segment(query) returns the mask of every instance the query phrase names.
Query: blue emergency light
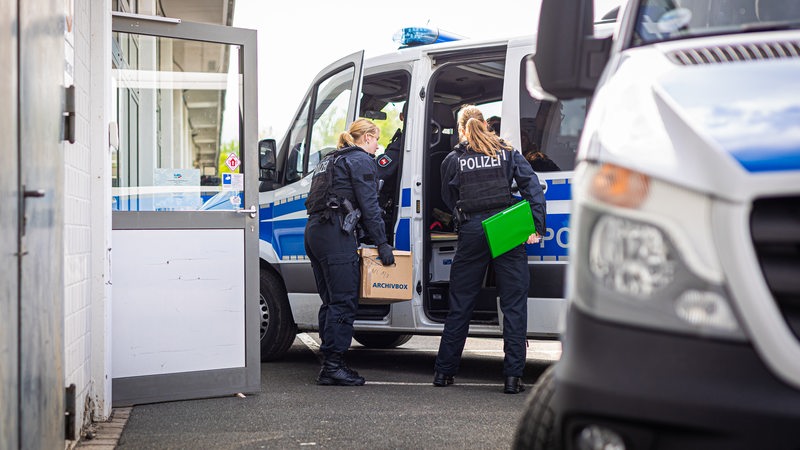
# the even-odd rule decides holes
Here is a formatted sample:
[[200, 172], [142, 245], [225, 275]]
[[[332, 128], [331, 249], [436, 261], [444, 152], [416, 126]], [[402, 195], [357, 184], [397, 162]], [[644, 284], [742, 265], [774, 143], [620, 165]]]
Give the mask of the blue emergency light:
[[441, 30], [437, 28], [421, 27], [406, 27], [401, 29], [394, 34], [392, 39], [403, 47], [407, 47], [454, 41], [463, 39], [463, 36]]

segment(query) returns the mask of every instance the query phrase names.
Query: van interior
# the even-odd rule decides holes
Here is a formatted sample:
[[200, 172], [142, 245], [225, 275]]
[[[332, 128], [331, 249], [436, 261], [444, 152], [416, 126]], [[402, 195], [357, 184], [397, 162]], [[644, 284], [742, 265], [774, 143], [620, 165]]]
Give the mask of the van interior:
[[[423, 260], [428, 264], [423, 273], [428, 273], [427, 284], [423, 287], [425, 312], [431, 320], [444, 322], [448, 311], [450, 270], [457, 248], [457, 236], [452, 217], [452, 212], [445, 205], [441, 197], [442, 182], [440, 169], [444, 159], [458, 142], [457, 112], [464, 104], [473, 104], [479, 107], [484, 114], [485, 119], [500, 115], [505, 69], [505, 52], [501, 51], [478, 60], [473, 57], [461, 58], [457, 55], [437, 61], [438, 68], [430, 84], [428, 95], [428, 114], [430, 126], [425, 150], [429, 157], [424, 158], [423, 177], [423, 220], [426, 225], [426, 233], [424, 237], [425, 253]], [[498, 320], [496, 287], [493, 268], [490, 264], [485, 274], [473, 314], [472, 323], [497, 324]]]
[[[428, 131], [424, 150], [422, 182], [423, 190], [421, 209], [425, 226], [423, 269], [427, 276], [422, 285], [425, 313], [432, 321], [443, 322], [447, 316], [451, 266], [457, 247], [457, 237], [451, 215], [441, 197], [441, 163], [458, 141], [457, 112], [465, 104], [476, 104], [487, 118], [500, 116], [504, 86], [506, 48], [492, 50], [477, 56], [472, 52], [453, 53], [435, 59], [436, 70], [426, 91]], [[528, 158], [537, 172], [572, 170], [579, 137], [586, 109], [586, 100], [553, 103], [531, 99], [524, 85], [526, 67], [523, 61], [521, 67], [519, 136], [505, 133], [500, 119], [500, 135]], [[360, 103], [361, 116], [369, 118], [381, 127], [381, 143], [384, 148], [397, 130], [403, 131], [405, 124], [399, 117], [405, 110], [409, 93], [409, 74], [403, 71], [365, 75]], [[471, 323], [496, 325], [498, 321], [497, 292], [494, 272], [491, 263], [486, 271]], [[386, 211], [387, 237], [394, 244], [393, 232], [399, 211], [401, 173], [395, 185], [386, 187], [394, 190], [393, 202]], [[381, 319], [389, 313], [388, 305], [360, 305], [358, 319]], [[559, 279], [552, 291], [554, 296], [561, 296]], [[544, 296], [536, 292], [529, 292], [529, 296]]]

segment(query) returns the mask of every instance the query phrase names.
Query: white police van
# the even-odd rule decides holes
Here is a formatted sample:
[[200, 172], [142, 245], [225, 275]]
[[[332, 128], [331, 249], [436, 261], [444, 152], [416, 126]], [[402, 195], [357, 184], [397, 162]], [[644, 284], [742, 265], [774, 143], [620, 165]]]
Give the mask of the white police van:
[[713, 449], [797, 449], [800, 444], [800, 110], [800, 2], [781, 0], [631, 0], [626, 2], [612, 40], [591, 36], [592, 0], [545, 0], [542, 6], [535, 62], [538, 76], [530, 79], [532, 91], [562, 99], [594, 95], [580, 142], [573, 188], [570, 259], [566, 290], [569, 303], [562, 358], [540, 378], [518, 432], [516, 448]]
[[[540, 244], [528, 246], [530, 272], [528, 337], [557, 338], [559, 318], [564, 314], [563, 285], [569, 239], [568, 214], [573, 165], [586, 108], [586, 100], [540, 101], [531, 97], [525, 87], [526, 61], [534, 46], [533, 38], [440, 42], [448, 38], [432, 29], [414, 28], [400, 31], [401, 49], [363, 62], [363, 51], [341, 59], [320, 72], [303, 99], [285, 136], [277, 143], [269, 139], [261, 142], [260, 244], [262, 315], [262, 359], [279, 358], [290, 346], [297, 331], [317, 330], [320, 301], [309, 260], [304, 252], [303, 235], [307, 217], [304, 207], [313, 171], [321, 156], [335, 148], [338, 134], [357, 117], [371, 118], [382, 130], [380, 144], [385, 147], [398, 128], [403, 130], [400, 172], [396, 186], [386, 186], [394, 195], [385, 217], [389, 225], [389, 242], [397, 249], [413, 252], [413, 300], [389, 305], [360, 305], [355, 326], [355, 340], [368, 347], [392, 348], [406, 342], [413, 334], [440, 334], [448, 309], [449, 268], [456, 248], [456, 237], [440, 195], [440, 164], [456, 142], [456, 112], [462, 104], [477, 104], [488, 116], [501, 116], [501, 136], [525, 153], [537, 151], [549, 156], [551, 172], [538, 172], [547, 200], [547, 229]], [[488, 269], [469, 330], [472, 336], [501, 336], [493, 271]], [[421, 45], [439, 38], [440, 43]]]

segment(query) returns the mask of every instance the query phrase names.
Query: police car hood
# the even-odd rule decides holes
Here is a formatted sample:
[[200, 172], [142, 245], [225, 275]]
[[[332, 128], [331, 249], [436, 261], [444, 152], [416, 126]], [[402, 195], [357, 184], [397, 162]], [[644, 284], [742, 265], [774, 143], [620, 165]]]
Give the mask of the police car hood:
[[[686, 50], [686, 44], [677, 43], [630, 50], [622, 54], [617, 61], [616, 70], [597, 94], [586, 125], [592, 132], [581, 144], [581, 156], [619, 164], [680, 185], [732, 200], [745, 200], [753, 197], [753, 184], [780, 185], [782, 180], [787, 180], [795, 192], [799, 191], [800, 158], [800, 57], [683, 65], [675, 55]], [[693, 42], [693, 48], [718, 42], [708, 38], [705, 42]]]

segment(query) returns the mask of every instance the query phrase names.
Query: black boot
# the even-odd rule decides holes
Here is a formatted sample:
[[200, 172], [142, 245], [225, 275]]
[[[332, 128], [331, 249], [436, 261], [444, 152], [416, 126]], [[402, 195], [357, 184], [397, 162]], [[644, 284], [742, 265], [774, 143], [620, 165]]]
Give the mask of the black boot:
[[[341, 365], [342, 369], [346, 371], [355, 377], [359, 377], [359, 375], [357, 371], [348, 367], [344, 359], [345, 358], [342, 358]], [[324, 376], [325, 368], [324, 362], [317, 377], [317, 382]]]
[[509, 376], [505, 378], [504, 393], [509, 394], [516, 394], [524, 391], [525, 387], [522, 382], [521, 377]]
[[318, 385], [360, 386], [365, 383], [365, 379], [353, 371], [349, 369], [343, 364], [342, 353], [332, 353], [324, 356], [325, 358], [322, 369], [317, 380]]
[[446, 375], [435, 370], [433, 385], [437, 387], [445, 387], [449, 385], [454, 384], [454, 375]]
[[341, 361], [341, 367], [352, 375], [356, 377], [360, 377], [359, 376], [358, 372], [348, 366], [345, 359], [344, 354], [342, 354]]

